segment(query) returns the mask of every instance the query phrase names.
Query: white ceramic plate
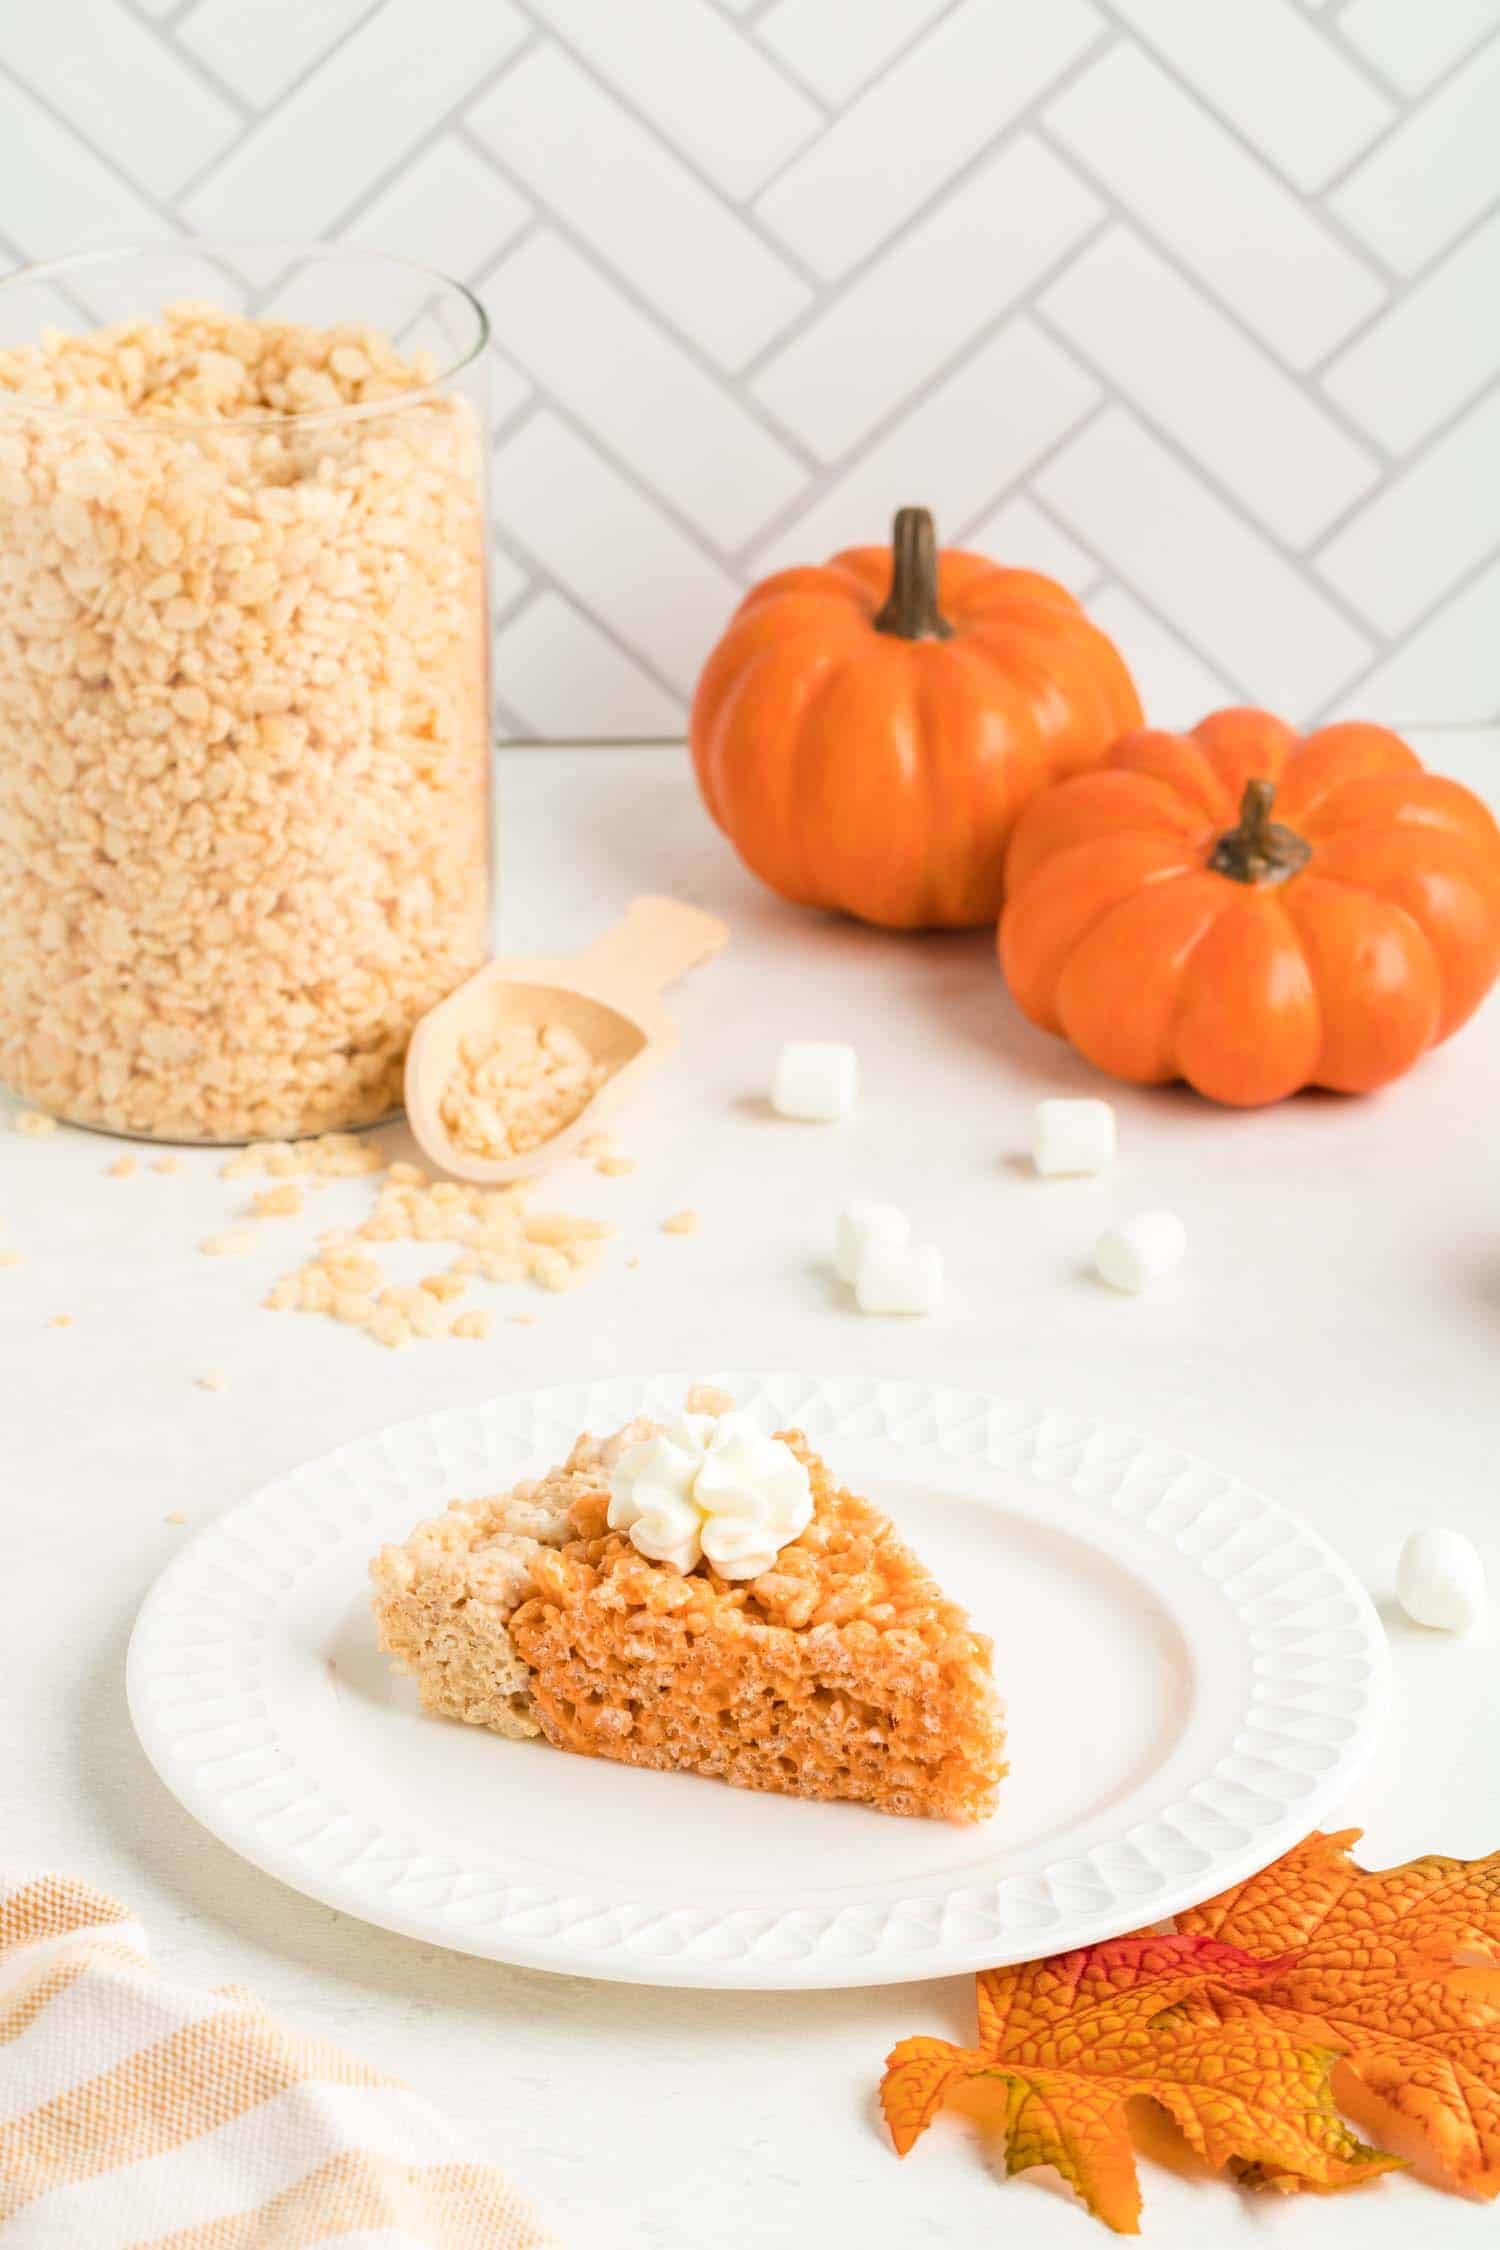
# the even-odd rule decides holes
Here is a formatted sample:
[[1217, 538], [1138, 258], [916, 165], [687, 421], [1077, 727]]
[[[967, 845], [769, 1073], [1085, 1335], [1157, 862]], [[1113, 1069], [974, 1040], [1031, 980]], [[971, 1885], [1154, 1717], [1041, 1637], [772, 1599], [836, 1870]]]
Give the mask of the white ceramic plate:
[[684, 1376], [556, 1388], [401, 1424], [294, 1471], [221, 1518], [172, 1563], [144, 1603], [129, 1650], [129, 1707], [148, 1757], [184, 1806], [234, 1850], [299, 1891], [379, 1925], [478, 1955], [588, 1976], [711, 1987], [832, 1987], [920, 1978], [1054, 1952], [1154, 1921], [1244, 1878], [1309, 1830], [1370, 1749], [1385, 1698], [1386, 1642], [1366, 1592], [1321, 1537], [1279, 1506], [1207, 1467], [1125, 1431], [982, 1396], [915, 1384], [728, 1373], [717, 1377], [768, 1428], [800, 1425], [842, 1478], [881, 1506], [995, 1642], [995, 1672], [1009, 1707], [1011, 1770], [994, 1820], [969, 1829], [763, 1795], [519, 1745], [421, 1714], [413, 1682], [395, 1678], [375, 1648], [366, 1595], [366, 1558], [453, 1498], [491, 1491], [562, 1458], [577, 1433], [681, 1402]]

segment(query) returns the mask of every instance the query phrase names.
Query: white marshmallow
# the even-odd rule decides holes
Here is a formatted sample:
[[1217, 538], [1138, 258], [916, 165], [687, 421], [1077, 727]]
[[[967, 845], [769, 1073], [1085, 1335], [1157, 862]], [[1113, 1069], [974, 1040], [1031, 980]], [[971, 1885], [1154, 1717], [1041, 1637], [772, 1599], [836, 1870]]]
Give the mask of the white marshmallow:
[[1485, 1607], [1485, 1580], [1482, 1559], [1469, 1538], [1453, 1530], [1434, 1528], [1414, 1532], [1404, 1543], [1398, 1566], [1396, 1587], [1399, 1604], [1416, 1623], [1429, 1627], [1463, 1633], [1478, 1621]]
[[1095, 1248], [1095, 1262], [1099, 1276], [1114, 1289], [1130, 1293], [1140, 1293], [1177, 1266], [1185, 1254], [1188, 1240], [1183, 1222], [1172, 1211], [1157, 1209], [1141, 1212], [1100, 1235]]
[[846, 1206], [839, 1214], [835, 1223], [834, 1260], [837, 1273], [844, 1282], [853, 1285], [863, 1253], [873, 1244], [882, 1243], [898, 1247], [907, 1243], [911, 1234], [911, 1222], [907, 1214], [895, 1206], [872, 1201], [856, 1201]]
[[1116, 1119], [1111, 1105], [1104, 1100], [1050, 1098], [1036, 1103], [1032, 1119], [1032, 1153], [1035, 1170], [1042, 1177], [1099, 1173], [1114, 1159], [1116, 1144]]
[[862, 1313], [888, 1315], [927, 1315], [940, 1310], [943, 1292], [942, 1258], [937, 1246], [876, 1240], [867, 1245], [856, 1267], [854, 1284], [856, 1301]]
[[770, 1096], [773, 1109], [784, 1117], [805, 1121], [829, 1121], [844, 1116], [854, 1106], [857, 1084], [857, 1057], [850, 1045], [827, 1042], [792, 1041], [783, 1044], [776, 1062]]

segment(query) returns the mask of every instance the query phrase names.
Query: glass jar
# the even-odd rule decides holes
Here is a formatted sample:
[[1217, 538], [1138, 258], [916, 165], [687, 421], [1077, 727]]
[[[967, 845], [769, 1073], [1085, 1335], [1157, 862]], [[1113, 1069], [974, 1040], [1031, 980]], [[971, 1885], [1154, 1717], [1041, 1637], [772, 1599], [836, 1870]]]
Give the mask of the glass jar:
[[132, 1135], [201, 1142], [283, 1137], [363, 1125], [399, 1107], [404, 1050], [415, 1021], [484, 959], [490, 910], [485, 312], [465, 288], [399, 259], [297, 245], [183, 246], [84, 254], [0, 282], [0, 1079], [57, 1117]]

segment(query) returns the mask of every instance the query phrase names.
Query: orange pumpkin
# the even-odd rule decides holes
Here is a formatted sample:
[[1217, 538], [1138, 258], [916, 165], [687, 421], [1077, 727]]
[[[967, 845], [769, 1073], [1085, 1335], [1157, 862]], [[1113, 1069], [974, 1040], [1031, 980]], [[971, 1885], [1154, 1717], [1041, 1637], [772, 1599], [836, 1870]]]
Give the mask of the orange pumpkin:
[[1352, 723], [1329, 726], [1302, 739], [1269, 713], [1234, 708], [1214, 714], [1188, 735], [1142, 730], [1119, 742], [1102, 769], [1064, 782], [1037, 798], [1018, 824], [1009, 851], [999, 951], [1010, 990], [1026, 1015], [1115, 1077], [1149, 1084], [1182, 1078], [1215, 1101], [1244, 1106], [1273, 1102], [1306, 1085], [1363, 1093], [1394, 1079], [1468, 1018], [1500, 971], [1500, 831], [1483, 804], [1459, 784], [1425, 772], [1412, 749], [1382, 726]]
[[893, 547], [847, 549], [822, 567], [786, 570], [765, 580], [746, 597], [703, 671], [692, 711], [690, 744], [707, 809], [753, 871], [782, 896], [894, 928], [963, 927], [994, 920], [1001, 902], [1004, 849], [1017, 812], [1041, 784], [1097, 763], [1122, 730], [1140, 723], [1139, 700], [1121, 657], [1065, 590], [1046, 578], [957, 550], [939, 553], [928, 511], [903, 508], [896, 517]]

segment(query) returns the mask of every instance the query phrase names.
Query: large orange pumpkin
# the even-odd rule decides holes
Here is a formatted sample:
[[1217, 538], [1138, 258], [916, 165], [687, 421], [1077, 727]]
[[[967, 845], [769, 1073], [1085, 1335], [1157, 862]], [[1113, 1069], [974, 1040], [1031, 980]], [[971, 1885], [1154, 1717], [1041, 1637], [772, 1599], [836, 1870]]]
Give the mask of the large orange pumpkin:
[[1009, 851], [1000, 950], [1007, 982], [1024, 1012], [1116, 1078], [1150, 1083], [1182, 1078], [1218, 1102], [1248, 1106], [1275, 1101], [1306, 1085], [1362, 1093], [1395, 1078], [1470, 1016], [1500, 970], [1500, 831], [1482, 803], [1459, 784], [1425, 772], [1413, 750], [1384, 727], [1349, 722], [1301, 738], [1264, 711], [1223, 710], [1186, 735], [1140, 730], [1117, 744], [1103, 769], [1063, 782], [1036, 799], [1018, 824]]
[[925, 509], [902, 509], [896, 517], [893, 547], [847, 549], [822, 567], [786, 570], [765, 580], [746, 597], [702, 672], [691, 717], [691, 747], [705, 804], [752, 870], [781, 895], [895, 928], [971, 926], [995, 919], [1001, 902], [1004, 848], [1018, 810], [1042, 783], [1096, 764], [1120, 732], [1140, 723], [1140, 703], [1121, 657], [1065, 590], [1045, 577], [956, 550], [938, 553], [932, 519]]

